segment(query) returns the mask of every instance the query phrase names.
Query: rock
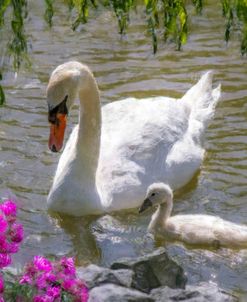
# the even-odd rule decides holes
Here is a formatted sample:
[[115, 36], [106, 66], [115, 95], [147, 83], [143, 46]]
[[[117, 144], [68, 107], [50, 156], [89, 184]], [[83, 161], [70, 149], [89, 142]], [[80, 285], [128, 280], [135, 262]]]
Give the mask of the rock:
[[155, 302], [155, 300], [149, 296], [148, 295], [136, 290], [122, 287], [118, 285], [110, 284], [105, 284], [94, 288], [90, 291], [89, 298], [88, 302], [142, 302]]
[[79, 268], [77, 272], [78, 273], [78, 277], [84, 281], [89, 289], [98, 286], [102, 284], [109, 283], [120, 285], [125, 287], [129, 287], [131, 286], [134, 273], [132, 271], [128, 269], [124, 269], [116, 270], [116, 271], [101, 267], [92, 264], [84, 268]]
[[89, 289], [89, 302], [164, 302], [186, 301], [191, 302], [239, 302], [238, 298], [218, 288], [216, 284], [203, 282], [196, 286], [188, 285], [185, 289], [186, 278], [182, 268], [174, 261], [170, 259], [164, 249], [160, 248], [154, 252], [145, 256], [133, 259], [124, 259], [112, 264], [110, 269], [97, 266], [92, 264], [87, 267], [78, 269], [77, 273], [80, 279], [84, 280]]
[[148, 293], [153, 289], [162, 286], [168, 286], [172, 288], [184, 288], [187, 280], [182, 268], [173, 260], [169, 258], [164, 248], [159, 248], [154, 252], [150, 254], [140, 257], [134, 259], [128, 258], [121, 260], [112, 264], [111, 266], [112, 270], [127, 269], [133, 270], [134, 274], [131, 286], [132, 287], [141, 291]]
[[237, 302], [238, 298], [225, 292], [218, 288], [215, 284], [207, 283], [202, 283], [198, 286], [187, 286], [186, 289], [172, 289], [168, 287], [162, 287], [155, 289], [151, 290], [150, 296], [157, 302], [172, 302], [176, 301], [201, 302]]

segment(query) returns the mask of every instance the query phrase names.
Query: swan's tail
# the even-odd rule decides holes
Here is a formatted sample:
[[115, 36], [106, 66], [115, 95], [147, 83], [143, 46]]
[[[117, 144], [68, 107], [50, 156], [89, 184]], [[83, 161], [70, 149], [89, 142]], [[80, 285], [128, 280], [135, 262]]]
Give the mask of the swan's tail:
[[207, 127], [209, 122], [213, 117], [215, 112], [215, 108], [220, 98], [221, 94], [221, 85], [214, 89], [212, 87], [213, 72], [208, 70], [201, 78], [182, 98], [181, 101], [187, 104], [191, 112], [190, 115], [190, 126], [189, 124], [191, 135], [196, 139], [202, 139], [204, 132]]

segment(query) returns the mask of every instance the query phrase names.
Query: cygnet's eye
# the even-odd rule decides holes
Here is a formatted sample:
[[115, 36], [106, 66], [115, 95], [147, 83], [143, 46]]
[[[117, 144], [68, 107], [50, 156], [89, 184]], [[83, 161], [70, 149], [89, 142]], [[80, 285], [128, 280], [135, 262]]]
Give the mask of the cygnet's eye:
[[153, 193], [152, 192], [151, 196], [155, 196], [157, 194]]

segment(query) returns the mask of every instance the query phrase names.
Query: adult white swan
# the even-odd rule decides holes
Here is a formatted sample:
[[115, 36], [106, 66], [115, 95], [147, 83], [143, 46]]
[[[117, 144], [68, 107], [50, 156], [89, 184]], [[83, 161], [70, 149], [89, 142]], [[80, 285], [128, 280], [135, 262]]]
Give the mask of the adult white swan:
[[212, 72], [207, 72], [182, 98], [177, 100], [165, 97], [158, 97], [142, 99], [129, 98], [121, 101], [108, 104], [101, 109], [99, 91], [95, 78], [88, 67], [78, 62], [68, 62], [57, 67], [51, 75], [47, 90], [47, 98], [49, 111], [50, 133], [49, 146], [52, 151], [59, 151], [62, 147], [67, 114], [76, 97], [79, 95], [80, 101], [79, 123], [74, 129], [60, 158], [53, 184], [48, 197], [48, 208], [57, 211], [78, 216], [90, 214], [95, 214], [140, 206], [145, 196], [147, 187], [152, 183], [161, 181], [167, 183], [174, 189], [184, 186], [199, 168], [203, 158], [204, 152], [202, 141], [208, 122], [213, 116], [216, 104], [220, 96], [220, 86], [212, 91]]
[[148, 188], [145, 200], [139, 210], [140, 213], [144, 211], [149, 207], [157, 205], [158, 207], [156, 211], [153, 215], [150, 223], [148, 227], [148, 231], [155, 233], [157, 232], [162, 234], [169, 238], [179, 240], [192, 245], [203, 245], [219, 247], [223, 246], [231, 248], [247, 248], [247, 226], [233, 223], [229, 221], [224, 220], [217, 216], [197, 214], [193, 214], [170, 216], [172, 211], [173, 203], [173, 196], [172, 191], [169, 186], [163, 183], [154, 183]]

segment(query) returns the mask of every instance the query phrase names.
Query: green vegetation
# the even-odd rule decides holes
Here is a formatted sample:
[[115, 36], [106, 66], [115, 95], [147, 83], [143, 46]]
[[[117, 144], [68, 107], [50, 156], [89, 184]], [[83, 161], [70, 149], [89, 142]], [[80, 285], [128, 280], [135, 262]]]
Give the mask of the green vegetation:
[[[177, 51], [181, 49], [182, 45], [186, 43], [188, 32], [188, 20], [189, 16], [185, 6], [191, 3], [185, 0], [64, 0], [64, 5], [68, 6], [69, 11], [76, 10], [77, 16], [71, 25], [73, 30], [77, 29], [79, 25], [87, 22], [91, 10], [101, 7], [113, 11], [117, 19], [120, 34], [126, 33], [128, 26], [130, 15], [130, 11], [135, 10], [137, 5], [143, 5], [145, 10], [146, 16], [147, 28], [152, 39], [153, 52], [156, 53], [158, 46], [158, 40], [162, 38], [165, 42], [171, 40], [175, 43]], [[12, 35], [7, 46], [9, 55], [12, 58], [14, 70], [18, 70], [23, 62], [29, 63], [27, 54], [28, 50], [27, 41], [25, 33], [25, 19], [28, 14], [28, 0], [0, 0], [0, 30], [9, 19], [4, 17], [11, 14], [11, 27]], [[226, 20], [225, 41], [229, 41], [231, 34], [234, 29], [240, 30], [242, 34], [241, 49], [241, 55], [247, 55], [247, 0], [221, 0], [222, 6], [222, 13]], [[46, 8], [44, 14], [44, 18], [49, 26], [52, 27], [52, 18], [55, 13], [54, 8], [54, 4], [55, 0], [44, 0]], [[190, 0], [198, 14], [202, 14], [203, 4], [203, 0]], [[4, 103], [5, 99], [3, 90], [0, 84], [0, 106]], [[2, 71], [0, 65], [0, 83], [2, 79]]]

